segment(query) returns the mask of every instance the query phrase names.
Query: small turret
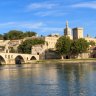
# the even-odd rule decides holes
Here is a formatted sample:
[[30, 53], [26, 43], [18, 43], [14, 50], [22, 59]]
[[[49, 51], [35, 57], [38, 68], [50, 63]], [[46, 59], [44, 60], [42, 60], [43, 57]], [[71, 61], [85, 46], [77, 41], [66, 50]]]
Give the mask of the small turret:
[[66, 28], [68, 28], [68, 21], [66, 21]]

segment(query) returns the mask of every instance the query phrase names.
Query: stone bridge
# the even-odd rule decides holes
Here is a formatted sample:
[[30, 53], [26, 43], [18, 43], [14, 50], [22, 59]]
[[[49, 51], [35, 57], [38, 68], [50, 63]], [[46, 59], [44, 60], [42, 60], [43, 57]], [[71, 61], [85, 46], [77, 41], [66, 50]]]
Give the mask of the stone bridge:
[[26, 54], [12, 53], [0, 53], [0, 64], [16, 64], [27, 63], [32, 60], [39, 60], [39, 55]]

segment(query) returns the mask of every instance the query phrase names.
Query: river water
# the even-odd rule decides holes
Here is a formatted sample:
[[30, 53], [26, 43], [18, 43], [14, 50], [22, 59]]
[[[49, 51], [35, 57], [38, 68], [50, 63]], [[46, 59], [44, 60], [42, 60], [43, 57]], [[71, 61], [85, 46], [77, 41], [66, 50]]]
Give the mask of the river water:
[[17, 65], [12, 65], [0, 66], [0, 96], [96, 96], [96, 63], [83, 63], [79, 64], [35, 64]]

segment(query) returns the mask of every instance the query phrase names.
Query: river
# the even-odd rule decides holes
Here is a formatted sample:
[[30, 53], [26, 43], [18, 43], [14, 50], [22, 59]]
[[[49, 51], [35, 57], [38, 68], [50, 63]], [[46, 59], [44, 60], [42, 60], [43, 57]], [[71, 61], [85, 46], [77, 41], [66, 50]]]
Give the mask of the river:
[[0, 66], [0, 96], [96, 96], [96, 63], [83, 63], [79, 64], [34, 64], [16, 65], [8, 65]]

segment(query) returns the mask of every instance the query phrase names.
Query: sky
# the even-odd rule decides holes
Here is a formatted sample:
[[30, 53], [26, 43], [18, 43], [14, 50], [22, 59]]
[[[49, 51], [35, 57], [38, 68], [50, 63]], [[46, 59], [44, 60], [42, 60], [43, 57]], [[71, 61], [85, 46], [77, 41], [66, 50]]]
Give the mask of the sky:
[[43, 35], [45, 36], [54, 33], [58, 33], [61, 35], [65, 34], [64, 33], [63, 31], [65, 27], [67, 20], [69, 23], [69, 27], [72, 28], [79, 27], [83, 27], [84, 29], [84, 36], [88, 35], [87, 34], [91, 36], [91, 37], [95, 37], [96, 35], [96, 0], [1, 0], [0, 3], [0, 34], [2, 34], [6, 33], [11, 30], [20, 30], [25, 32], [28, 31], [33, 31], [37, 33], [39, 35]]

